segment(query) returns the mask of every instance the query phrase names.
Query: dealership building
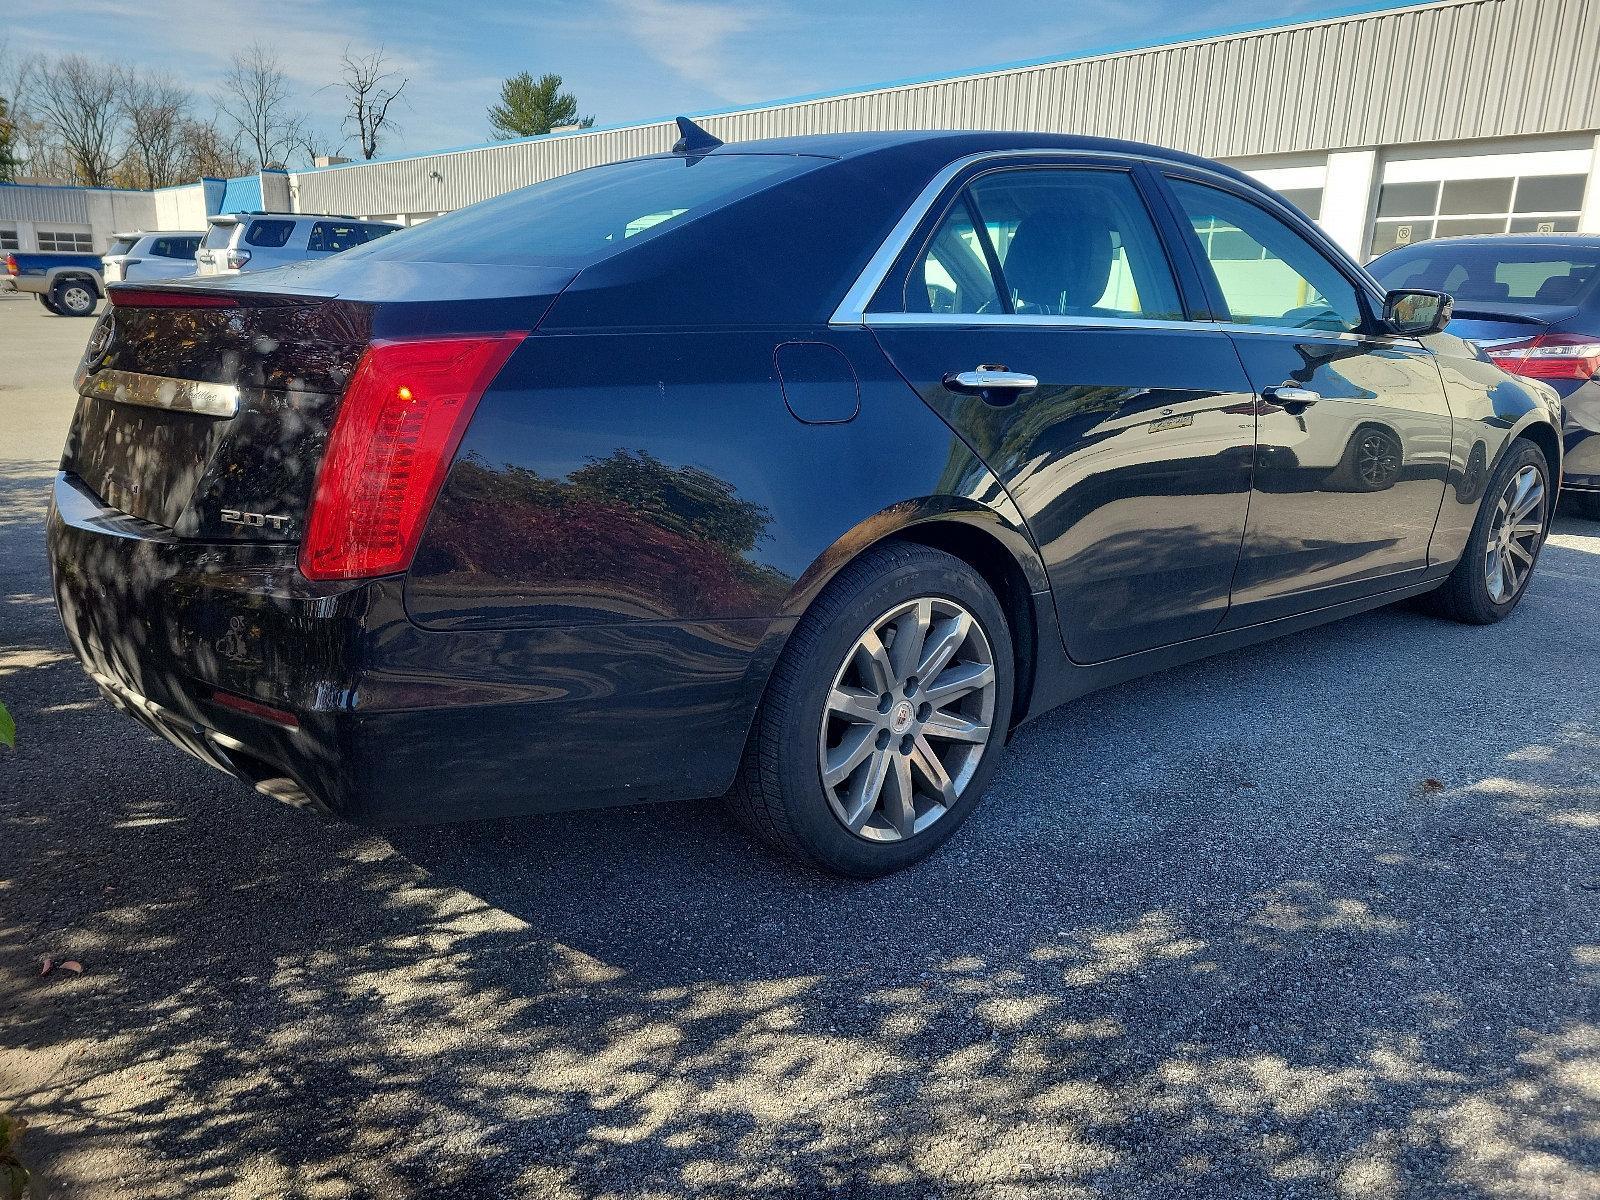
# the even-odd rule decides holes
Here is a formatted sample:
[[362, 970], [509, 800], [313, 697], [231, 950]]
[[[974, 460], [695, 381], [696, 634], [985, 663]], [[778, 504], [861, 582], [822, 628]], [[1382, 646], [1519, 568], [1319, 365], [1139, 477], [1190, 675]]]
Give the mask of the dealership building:
[[[1133, 45], [694, 115], [698, 122], [725, 142], [824, 132], [934, 128], [981, 128], [1090, 134], [1158, 143], [1235, 164], [1288, 196], [1363, 260], [1398, 244], [1469, 233], [1600, 231], [1600, 0], [1439, 0], [1433, 3], [1376, 5], [1297, 22], [1224, 31], [1175, 42]], [[0, 186], [0, 248], [104, 250], [114, 231], [201, 229], [208, 214], [263, 209], [420, 221], [533, 182], [594, 165], [669, 149], [678, 132], [670, 118], [301, 171], [268, 171], [234, 180], [209, 180], [148, 192], [24, 185]]]

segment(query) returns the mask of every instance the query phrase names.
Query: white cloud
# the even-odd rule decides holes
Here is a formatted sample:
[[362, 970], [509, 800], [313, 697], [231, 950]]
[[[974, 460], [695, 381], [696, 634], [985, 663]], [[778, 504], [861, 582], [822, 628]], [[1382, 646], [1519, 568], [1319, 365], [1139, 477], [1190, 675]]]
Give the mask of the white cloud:
[[771, 83], [750, 76], [729, 49], [729, 41], [753, 30], [761, 17], [748, 5], [716, 3], [711, 0], [612, 0], [623, 32], [653, 58], [683, 78], [727, 100], [737, 102], [766, 98]]

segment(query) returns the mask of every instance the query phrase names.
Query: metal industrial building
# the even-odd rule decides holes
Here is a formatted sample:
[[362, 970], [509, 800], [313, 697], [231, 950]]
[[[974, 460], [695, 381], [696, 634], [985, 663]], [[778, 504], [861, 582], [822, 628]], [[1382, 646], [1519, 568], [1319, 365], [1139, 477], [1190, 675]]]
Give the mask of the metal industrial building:
[[[923, 128], [985, 128], [1088, 133], [1157, 143], [1232, 162], [1288, 195], [1354, 254], [1366, 258], [1398, 243], [1475, 232], [1600, 230], [1600, 0], [1437, 0], [1431, 3], [1388, 4], [1311, 20], [985, 69], [699, 115], [696, 120], [726, 142], [817, 132]], [[191, 185], [181, 204], [158, 193], [121, 193], [108, 206], [119, 228], [196, 228], [195, 216], [227, 210], [235, 194], [302, 211], [422, 220], [529, 183], [597, 164], [668, 149], [677, 134], [670, 119], [375, 161]], [[85, 199], [78, 223], [37, 214], [49, 194], [88, 189], [0, 188], [0, 243], [77, 232], [101, 247], [111, 231]]]

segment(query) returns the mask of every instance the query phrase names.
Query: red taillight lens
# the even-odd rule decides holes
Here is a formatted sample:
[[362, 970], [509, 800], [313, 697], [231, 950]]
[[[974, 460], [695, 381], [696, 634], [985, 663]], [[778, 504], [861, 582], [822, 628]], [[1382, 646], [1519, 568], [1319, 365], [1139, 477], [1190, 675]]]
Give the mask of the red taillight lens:
[[1496, 347], [1487, 351], [1489, 357], [1496, 365], [1509, 372], [1533, 378], [1589, 380], [1600, 373], [1600, 336], [1564, 333], [1554, 333]]
[[107, 291], [113, 305], [126, 308], [141, 307], [197, 307], [218, 308], [237, 307], [240, 302], [234, 298], [222, 295], [174, 290], [168, 291], [154, 289], [114, 286]]
[[8, 274], [15, 276], [19, 274], [18, 264], [15, 255], [7, 255], [5, 261], [5, 266]]
[[291, 729], [299, 727], [299, 719], [291, 712], [266, 705], [256, 701], [219, 690], [213, 692], [211, 699], [213, 703], [231, 710], [273, 722]]
[[300, 556], [301, 573], [313, 580], [366, 578], [405, 571], [410, 565], [430, 509], [477, 401], [526, 334], [517, 332], [492, 335], [372, 342], [359, 361], [341, 405], [318, 476]]

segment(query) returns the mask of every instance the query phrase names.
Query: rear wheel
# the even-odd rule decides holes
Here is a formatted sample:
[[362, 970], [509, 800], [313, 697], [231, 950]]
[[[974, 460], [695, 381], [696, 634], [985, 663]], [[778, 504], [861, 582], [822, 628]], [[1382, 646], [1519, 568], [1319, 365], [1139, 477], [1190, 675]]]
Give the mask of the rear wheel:
[[57, 281], [51, 289], [50, 297], [55, 309], [63, 315], [74, 317], [92, 317], [98, 301], [98, 294], [92, 283], [80, 278], [70, 278]]
[[1465, 623], [1484, 624], [1497, 622], [1512, 612], [1525, 592], [1549, 527], [1552, 494], [1547, 459], [1537, 445], [1520, 439], [1512, 443], [1490, 481], [1463, 556], [1441, 588], [1430, 595], [1431, 607], [1445, 615]]
[[839, 874], [866, 878], [892, 872], [923, 858], [950, 836], [970, 814], [998, 764], [1011, 715], [1014, 659], [1009, 628], [994, 594], [971, 566], [948, 554], [922, 546], [895, 544], [869, 550], [831, 582], [796, 628], [773, 675], [729, 803], [743, 823], [771, 846]]

